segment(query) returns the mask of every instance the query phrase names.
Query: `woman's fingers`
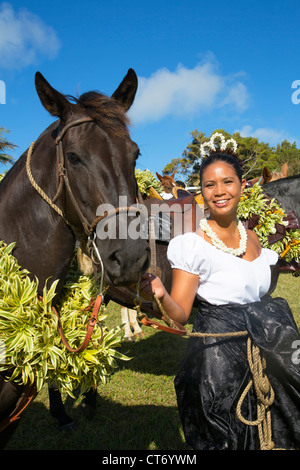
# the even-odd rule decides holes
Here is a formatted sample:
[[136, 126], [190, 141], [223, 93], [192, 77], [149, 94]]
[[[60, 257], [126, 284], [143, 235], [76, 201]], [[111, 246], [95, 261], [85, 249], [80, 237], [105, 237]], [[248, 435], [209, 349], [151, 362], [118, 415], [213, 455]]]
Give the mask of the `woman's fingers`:
[[154, 294], [159, 298], [163, 296], [164, 291], [164, 287], [160, 279], [156, 276], [150, 273], [142, 273], [141, 278], [139, 286], [139, 292], [141, 296], [148, 300], [152, 300]]

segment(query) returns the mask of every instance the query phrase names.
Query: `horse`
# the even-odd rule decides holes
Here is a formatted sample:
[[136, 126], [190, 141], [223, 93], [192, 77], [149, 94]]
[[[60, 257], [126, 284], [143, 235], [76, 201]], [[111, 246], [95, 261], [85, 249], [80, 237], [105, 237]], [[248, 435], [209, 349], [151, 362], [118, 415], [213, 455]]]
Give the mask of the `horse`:
[[[35, 75], [35, 87], [42, 105], [56, 119], [21, 156], [0, 183], [0, 239], [7, 244], [15, 242], [14, 255], [21, 267], [27, 269], [38, 282], [38, 291], [41, 296], [45, 282], [49, 286], [58, 279], [56, 300], [62, 287], [72, 259], [77, 240], [86, 246], [89, 240], [102, 258], [105, 282], [117, 286], [136, 284], [142, 272], [147, 269], [149, 262], [149, 243], [144, 239], [133, 240], [129, 237], [100, 239], [94, 235], [98, 221], [109, 215], [117, 218], [117, 228], [127, 230], [129, 222], [137, 219], [137, 212], [130, 209], [136, 204], [138, 192], [134, 171], [136, 159], [139, 155], [139, 147], [130, 138], [127, 113], [134, 100], [137, 89], [137, 77], [134, 70], [130, 69], [114, 93], [109, 97], [98, 92], [87, 92], [76, 99], [62, 94], [53, 88], [39, 71]], [[0, 444], [3, 448], [19, 422], [11, 423], [11, 416], [27, 388], [8, 381], [0, 375]], [[99, 208], [108, 205], [113, 208], [110, 213], [106, 212], [99, 217]], [[119, 201], [125, 198], [126, 206], [119, 207]], [[118, 217], [122, 213], [128, 217]]]
[[279, 179], [286, 178], [288, 175], [289, 170], [288, 165], [287, 163], [286, 163], [282, 165], [281, 170], [280, 172], [274, 172], [276, 171], [271, 172], [267, 167], [263, 167], [261, 176], [247, 181], [247, 186], [252, 186], [256, 183], [262, 186], [262, 185]]
[[262, 185], [263, 190], [265, 194], [274, 199], [282, 206], [286, 213], [293, 211], [297, 218], [300, 224], [300, 175], [295, 175], [267, 183]]
[[163, 175], [163, 176], [156, 172], [157, 177], [159, 180], [164, 190], [162, 197], [167, 199], [169, 197], [173, 197], [170, 195], [173, 195], [173, 190], [177, 185], [174, 179], [175, 173], [175, 169], [171, 175]]

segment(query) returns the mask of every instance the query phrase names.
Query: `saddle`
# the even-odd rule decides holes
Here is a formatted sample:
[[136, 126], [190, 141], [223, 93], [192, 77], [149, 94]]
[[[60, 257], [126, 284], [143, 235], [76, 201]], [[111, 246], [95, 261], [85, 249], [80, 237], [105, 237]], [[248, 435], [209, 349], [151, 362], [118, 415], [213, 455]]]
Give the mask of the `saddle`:
[[[143, 201], [143, 203], [146, 207], [149, 221], [149, 241], [153, 238], [156, 240], [168, 242], [176, 236], [188, 232], [194, 232], [198, 226], [204, 210], [202, 204], [198, 204], [194, 196], [185, 191], [184, 192], [184, 197], [164, 200], [156, 197], [152, 197]], [[153, 225], [151, 229], [151, 224]]]

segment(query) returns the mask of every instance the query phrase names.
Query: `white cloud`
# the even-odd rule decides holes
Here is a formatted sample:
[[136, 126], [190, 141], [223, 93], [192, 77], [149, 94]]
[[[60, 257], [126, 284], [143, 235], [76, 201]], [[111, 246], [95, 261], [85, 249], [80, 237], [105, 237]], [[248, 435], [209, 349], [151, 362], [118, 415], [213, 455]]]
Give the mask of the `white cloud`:
[[241, 82], [238, 82], [229, 87], [225, 93], [225, 97], [221, 103], [222, 106], [227, 105], [234, 104], [238, 110], [239, 111], [243, 111], [247, 108], [249, 99], [249, 97], [246, 86]]
[[19, 69], [35, 63], [41, 55], [50, 59], [54, 58], [57, 54], [60, 47], [60, 42], [53, 28], [47, 25], [36, 15], [23, 8], [15, 12], [11, 4], [5, 2], [0, 5], [0, 67], [7, 69]]
[[173, 73], [166, 68], [159, 69], [148, 78], [143, 77], [139, 77], [139, 86], [137, 95], [133, 106], [130, 112], [130, 117], [135, 124], [147, 121], [157, 121], [169, 115], [182, 116], [189, 116], [201, 112], [208, 112], [214, 109], [226, 106], [233, 106], [236, 110], [240, 112], [246, 109], [249, 98], [246, 86], [241, 82], [229, 77], [223, 76], [217, 73], [216, 68], [210, 60], [205, 63], [197, 64], [194, 69], [189, 69], [180, 64]]
[[284, 140], [288, 140], [289, 142], [293, 142], [296, 140], [289, 136], [287, 132], [280, 130], [273, 129], [268, 127], [253, 129], [253, 127], [249, 125], [245, 125], [239, 130], [234, 131], [239, 132], [242, 137], [255, 137], [259, 140], [268, 143], [273, 146], [279, 144]]

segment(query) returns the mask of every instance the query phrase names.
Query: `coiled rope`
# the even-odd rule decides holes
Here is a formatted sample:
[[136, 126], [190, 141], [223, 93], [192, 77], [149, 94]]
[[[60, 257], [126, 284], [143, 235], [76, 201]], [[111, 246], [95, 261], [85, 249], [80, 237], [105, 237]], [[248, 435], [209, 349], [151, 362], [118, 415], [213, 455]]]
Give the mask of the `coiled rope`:
[[[261, 450], [271, 450], [275, 449], [275, 445], [272, 439], [271, 420], [271, 414], [269, 408], [274, 403], [275, 394], [266, 374], [265, 375], [266, 363], [266, 359], [261, 357], [259, 348], [251, 342], [250, 338], [247, 339], [247, 356], [250, 369], [253, 379], [251, 379], [241, 395], [237, 405], [236, 412], [239, 419], [245, 424], [249, 426], [257, 426]], [[257, 399], [257, 419], [252, 421], [245, 419], [242, 414], [241, 409], [244, 400], [253, 385], [254, 387]]]

